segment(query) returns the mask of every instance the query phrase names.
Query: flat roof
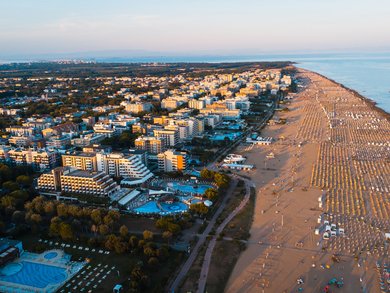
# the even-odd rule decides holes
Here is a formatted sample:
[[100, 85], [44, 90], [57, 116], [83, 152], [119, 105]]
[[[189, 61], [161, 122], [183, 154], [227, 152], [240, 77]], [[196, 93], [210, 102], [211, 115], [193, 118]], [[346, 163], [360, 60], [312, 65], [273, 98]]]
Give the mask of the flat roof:
[[142, 191], [135, 189], [129, 193], [118, 201], [119, 204], [123, 206], [124, 205], [125, 205], [135, 198], [137, 196], [142, 193], [140, 192]]

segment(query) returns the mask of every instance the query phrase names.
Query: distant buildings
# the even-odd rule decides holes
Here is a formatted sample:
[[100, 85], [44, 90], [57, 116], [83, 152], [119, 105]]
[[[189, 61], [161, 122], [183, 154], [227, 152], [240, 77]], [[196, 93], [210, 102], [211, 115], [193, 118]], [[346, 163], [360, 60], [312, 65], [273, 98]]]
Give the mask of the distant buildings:
[[134, 103], [127, 103], [121, 104], [125, 106], [125, 110], [130, 113], [135, 113], [137, 114], [141, 112], [149, 112], [151, 111], [153, 107], [151, 103], [145, 103], [138, 102]]

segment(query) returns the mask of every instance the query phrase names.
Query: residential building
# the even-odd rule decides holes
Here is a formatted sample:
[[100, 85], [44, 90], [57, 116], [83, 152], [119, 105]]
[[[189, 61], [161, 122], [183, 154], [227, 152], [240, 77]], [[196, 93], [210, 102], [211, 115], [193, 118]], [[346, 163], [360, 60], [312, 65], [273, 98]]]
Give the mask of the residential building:
[[164, 139], [160, 137], [160, 138], [148, 136], [141, 136], [135, 140], [135, 148], [139, 150], [143, 150], [148, 152], [152, 154], [157, 154], [163, 152], [165, 149]]
[[62, 165], [65, 166], [72, 167], [80, 170], [93, 171], [97, 171], [97, 163], [96, 154], [94, 153], [75, 153], [71, 154], [63, 154], [62, 157]]
[[160, 138], [163, 139], [165, 148], [166, 147], [172, 147], [179, 143], [179, 134], [178, 130], [176, 130], [170, 129], [172, 130], [166, 129], [157, 129], [153, 131], [156, 138]]
[[59, 165], [59, 161], [60, 157], [57, 151], [46, 149], [28, 149], [18, 148], [16, 149], [10, 149], [7, 151], [7, 155], [3, 153], [2, 157], [3, 156], [9, 160], [12, 164], [19, 165], [28, 165], [32, 166], [36, 170], [41, 171], [48, 170], [55, 167]]
[[150, 171], [146, 166], [142, 154], [133, 154], [113, 153], [109, 154], [101, 153], [96, 154], [97, 161], [97, 165], [98, 171], [100, 171], [115, 177], [132, 178], [143, 179], [144, 182], [151, 178], [153, 175]]
[[178, 171], [182, 171], [186, 170], [188, 164], [187, 163], [188, 158], [187, 153], [183, 152], [179, 152], [174, 150], [168, 150], [163, 153], [158, 154], [158, 169], [161, 171], [167, 172]]

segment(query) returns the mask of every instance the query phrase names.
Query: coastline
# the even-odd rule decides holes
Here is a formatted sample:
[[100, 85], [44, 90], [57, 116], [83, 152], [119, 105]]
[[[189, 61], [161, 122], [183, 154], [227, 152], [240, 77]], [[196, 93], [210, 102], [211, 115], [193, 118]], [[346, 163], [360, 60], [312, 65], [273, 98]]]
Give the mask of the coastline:
[[[305, 282], [304, 288], [310, 292], [316, 292], [333, 277], [344, 277], [346, 292], [358, 292], [361, 287], [373, 292], [379, 289], [375, 267], [375, 263], [385, 255], [383, 250], [378, 251], [373, 248], [383, 245], [383, 232], [390, 228], [390, 223], [386, 203], [387, 173], [387, 153], [384, 145], [389, 142], [389, 114], [363, 95], [333, 80], [315, 72], [297, 67], [297, 75], [308, 82], [287, 106], [290, 111], [275, 113], [274, 119], [283, 118], [289, 122], [284, 125], [268, 125], [262, 130], [261, 135], [275, 138], [276, 142], [269, 146], [249, 148], [245, 146], [238, 147], [236, 153], [245, 155], [250, 163], [256, 165], [257, 169], [246, 174], [256, 185], [256, 200], [255, 211], [246, 250], [242, 252], [225, 287], [225, 292], [259, 292], [263, 287], [263, 292], [291, 292], [292, 288], [298, 291], [297, 278], [304, 278]], [[321, 236], [314, 235], [314, 228], [321, 227], [318, 223], [319, 216], [321, 220], [337, 217], [337, 224], [347, 228], [348, 238], [334, 238], [324, 241]], [[330, 129], [328, 115], [330, 111], [335, 113], [334, 126]], [[370, 121], [380, 128], [376, 128], [359, 127]], [[366, 218], [382, 225], [365, 226]], [[334, 254], [339, 255], [342, 260], [339, 264], [331, 260]], [[274, 152], [275, 158], [265, 163], [270, 152]], [[374, 112], [366, 117], [359, 114], [370, 110]], [[362, 247], [368, 246], [371, 253], [362, 252]], [[318, 198], [322, 194], [322, 204], [319, 208]], [[362, 102], [355, 107], [358, 99]], [[325, 264], [330, 267], [324, 271]], [[381, 122], [372, 122], [380, 118]], [[356, 222], [357, 218], [365, 220]], [[371, 164], [376, 164], [374, 170]]]
[[390, 113], [378, 106], [377, 102], [372, 99], [367, 97], [360, 93], [358, 91], [348, 87], [341, 83], [336, 81], [336, 80], [330, 78], [315, 71], [307, 69], [293, 65], [296, 69], [301, 69], [318, 75], [334, 83], [339, 86], [348, 91], [365, 102], [370, 108], [382, 114], [383, 117], [390, 121]]

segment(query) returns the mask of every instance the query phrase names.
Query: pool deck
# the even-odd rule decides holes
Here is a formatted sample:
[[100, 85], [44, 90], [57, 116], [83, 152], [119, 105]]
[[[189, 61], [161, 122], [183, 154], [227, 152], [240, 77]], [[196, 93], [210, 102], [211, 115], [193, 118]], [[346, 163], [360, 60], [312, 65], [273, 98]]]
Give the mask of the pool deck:
[[[57, 268], [61, 268], [65, 270], [66, 276], [64, 281], [53, 284], [48, 284], [45, 288], [40, 288], [28, 285], [2, 280], [0, 275], [0, 292], [13, 292], [17, 293], [32, 292], [43, 292], [48, 293], [55, 292], [67, 282], [74, 276], [84, 267], [86, 263], [82, 262], [73, 262], [69, 261], [66, 257], [67, 255], [61, 250], [52, 250], [43, 252], [42, 254], [38, 254], [27, 252], [23, 252], [21, 256], [17, 259], [10, 263], [20, 263], [25, 262], [48, 266], [52, 266]], [[61, 252], [60, 257], [56, 257], [52, 259], [47, 259], [43, 256], [52, 251]]]

